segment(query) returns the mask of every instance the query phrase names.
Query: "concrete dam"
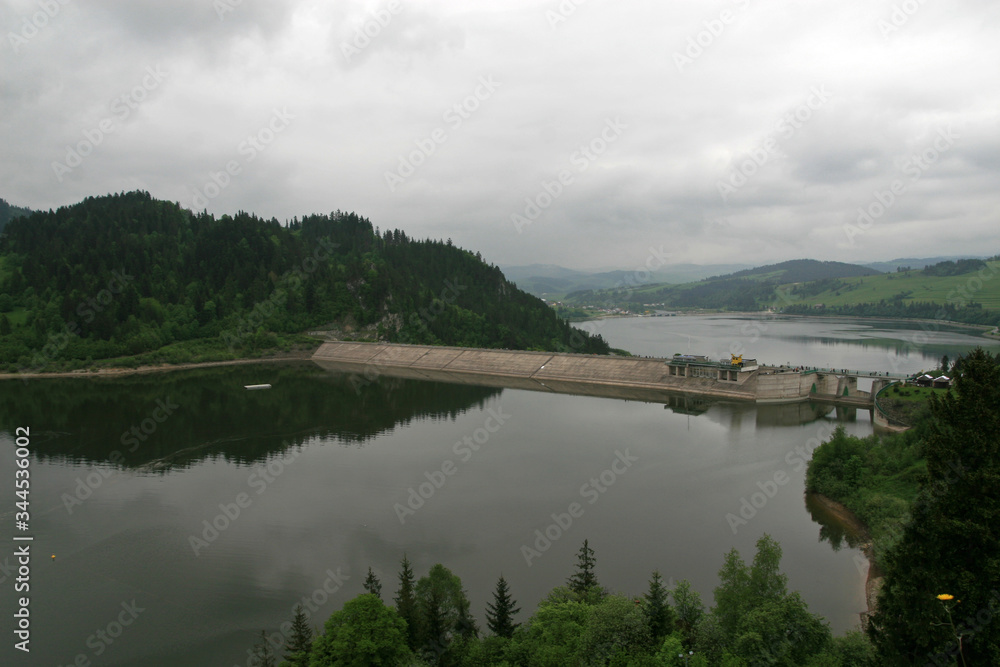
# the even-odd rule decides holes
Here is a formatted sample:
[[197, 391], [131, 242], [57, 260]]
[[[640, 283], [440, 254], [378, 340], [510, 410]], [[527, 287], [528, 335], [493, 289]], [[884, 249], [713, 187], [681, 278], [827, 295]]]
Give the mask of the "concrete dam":
[[873, 378], [870, 391], [858, 390], [858, 375], [845, 372], [793, 369], [750, 364], [742, 366], [686, 355], [670, 358], [621, 357], [581, 354], [335, 341], [323, 343], [312, 357], [312, 361], [328, 370], [352, 374], [352, 382], [364, 384], [382, 376], [406, 378], [667, 403], [678, 397], [711, 397], [717, 399], [763, 403], [790, 403], [812, 400], [862, 407], [872, 406], [874, 394], [889, 381], [885, 378]]

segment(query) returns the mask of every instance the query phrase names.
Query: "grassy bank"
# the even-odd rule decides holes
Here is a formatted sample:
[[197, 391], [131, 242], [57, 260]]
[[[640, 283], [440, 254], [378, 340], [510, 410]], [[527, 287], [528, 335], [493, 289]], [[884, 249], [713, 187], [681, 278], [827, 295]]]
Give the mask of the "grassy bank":
[[879, 393], [876, 399], [878, 408], [891, 419], [907, 425], [912, 425], [924, 419], [929, 413], [929, 401], [931, 396], [945, 394], [949, 390], [926, 387], [908, 386], [896, 383]]
[[807, 472], [806, 483], [807, 491], [821, 494], [845, 506], [864, 523], [872, 539], [870, 557], [880, 567], [885, 553], [898, 538], [907, 519], [910, 506], [917, 495], [920, 480], [927, 474], [922, 442], [925, 421], [921, 420], [916, 427], [905, 432], [885, 435], [874, 435], [863, 438], [849, 435], [839, 426], [830, 439], [815, 450]]

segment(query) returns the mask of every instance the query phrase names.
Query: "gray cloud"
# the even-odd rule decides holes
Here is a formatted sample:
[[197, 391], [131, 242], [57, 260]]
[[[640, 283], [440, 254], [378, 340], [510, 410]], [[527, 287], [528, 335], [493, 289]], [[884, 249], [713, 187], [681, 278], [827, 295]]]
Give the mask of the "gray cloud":
[[[619, 3], [431, 0], [422, 3], [195, 0], [161, 3], [7, 0], [0, 3], [0, 25], [7, 33], [0, 51], [0, 195], [16, 204], [46, 209], [105, 192], [142, 187], [157, 196], [220, 214], [243, 209], [279, 218], [338, 209], [361, 211], [382, 228], [400, 227], [415, 237], [448, 237], [499, 264], [556, 263], [579, 268], [640, 265], [653, 245], [672, 248], [677, 262], [768, 262], [797, 257], [862, 261], [907, 255], [998, 252], [1000, 76], [999, 13], [994, 3], [969, 0], [899, 14], [889, 0], [816, 6], [788, 1], [764, 4], [743, 0], [683, 4], [628, 0]], [[865, 233], [852, 237], [844, 230], [896, 179], [907, 187]], [[948, 127], [958, 138], [915, 172], [914, 163]], [[541, 202], [537, 217], [519, 233], [510, 216], [524, 214], [529, 201]], [[609, 118], [628, 126], [612, 141], [599, 141]], [[723, 199], [718, 186], [739, 171], [746, 180]], [[571, 179], [548, 201], [546, 194], [563, 170]], [[290, 117], [279, 132], [269, 126], [276, 112]], [[409, 172], [414, 169], [391, 189], [386, 174]], [[830, 94], [809, 106], [817, 87]], [[499, 84], [484, 95], [482, 77]]]

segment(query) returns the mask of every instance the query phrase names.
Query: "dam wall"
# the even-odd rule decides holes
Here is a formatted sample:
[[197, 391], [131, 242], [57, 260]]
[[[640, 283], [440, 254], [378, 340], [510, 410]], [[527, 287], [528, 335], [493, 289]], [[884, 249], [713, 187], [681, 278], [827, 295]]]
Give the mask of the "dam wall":
[[313, 362], [328, 370], [350, 374], [352, 384], [367, 384], [382, 375], [405, 378], [660, 402], [666, 402], [682, 397], [704, 397], [765, 403], [788, 403], [815, 400], [862, 406], [870, 405], [871, 393], [857, 390], [857, 377], [829, 372], [762, 367], [749, 370], [707, 365], [684, 367], [675, 360], [659, 358], [629, 357], [414, 345], [347, 342], [325, 342], [312, 356]]
[[501, 350], [430, 346], [343, 342], [326, 342], [314, 354], [311, 361], [329, 370], [356, 374], [358, 382], [371, 381], [379, 375], [556, 392], [662, 401], [667, 394], [694, 394], [734, 400], [755, 401], [755, 373], [740, 373], [736, 381], [720, 382], [711, 378], [694, 378], [671, 376], [665, 359]]

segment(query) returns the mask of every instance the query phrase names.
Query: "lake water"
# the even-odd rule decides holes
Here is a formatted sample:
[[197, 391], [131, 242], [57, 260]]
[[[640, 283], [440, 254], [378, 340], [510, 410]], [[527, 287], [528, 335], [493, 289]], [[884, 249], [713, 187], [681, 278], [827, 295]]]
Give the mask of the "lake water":
[[[27, 661], [5, 641], [3, 664], [71, 664], [80, 657], [100, 665], [245, 665], [257, 631], [277, 632], [297, 601], [308, 598], [316, 626], [360, 592], [369, 565], [381, 578], [386, 602], [395, 594], [399, 561], [406, 552], [418, 577], [439, 561], [461, 577], [480, 621], [501, 572], [527, 616], [541, 597], [573, 573], [576, 553], [585, 538], [596, 551], [598, 578], [611, 590], [641, 595], [653, 568], [669, 580], [689, 579], [709, 606], [724, 553], [734, 546], [749, 560], [756, 540], [766, 531], [782, 543], [789, 583], [838, 633], [857, 624], [866, 567], [858, 551], [824, 542], [803, 498], [804, 459], [838, 422], [859, 436], [872, 431], [868, 412], [808, 404], [766, 406], [700, 401], [665, 405], [383, 378], [365, 386], [307, 363], [226, 367], [107, 379], [12, 380], [0, 382], [0, 477], [8, 490], [15, 475], [14, 429], [31, 428], [31, 655]], [[767, 320], [703, 316], [606, 320], [590, 324], [616, 347], [657, 357], [683, 351], [722, 357], [735, 347], [764, 362], [906, 372], [932, 368], [943, 353], [953, 357], [985, 342], [967, 330], [927, 331], [907, 325], [819, 319]], [[3, 615], [8, 639], [15, 609], [14, 500], [10, 492], [0, 515], [8, 545], [0, 554]], [[245, 391], [243, 384], [272, 383], [269, 391]]]

